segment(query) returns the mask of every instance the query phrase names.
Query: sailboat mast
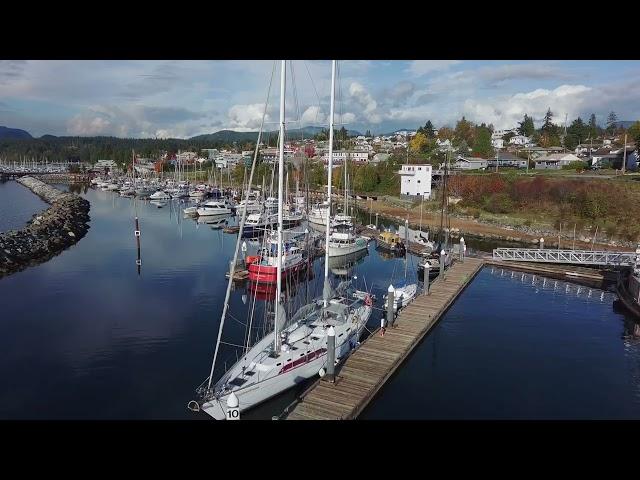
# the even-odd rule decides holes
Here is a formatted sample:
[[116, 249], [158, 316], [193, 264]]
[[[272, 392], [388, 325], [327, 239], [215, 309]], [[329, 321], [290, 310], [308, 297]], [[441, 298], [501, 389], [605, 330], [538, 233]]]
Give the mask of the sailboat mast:
[[[331, 200], [332, 186], [333, 147], [334, 125], [334, 114], [335, 92], [336, 62], [334, 59], [332, 62], [330, 108], [329, 145], [329, 149], [328, 153], [329, 157], [328, 170], [328, 205], [326, 221], [325, 252], [325, 285], [328, 281], [329, 273], [329, 247], [330, 225]], [[326, 307], [328, 303], [328, 300], [324, 294], [324, 306]]]
[[280, 108], [280, 137], [279, 152], [278, 175], [278, 212], [277, 251], [277, 263], [276, 298], [274, 326], [274, 349], [277, 353], [279, 349], [279, 343], [278, 320], [280, 315], [281, 299], [282, 255], [282, 235], [283, 213], [284, 159], [285, 112], [285, 99], [286, 61], [282, 59], [281, 64]]

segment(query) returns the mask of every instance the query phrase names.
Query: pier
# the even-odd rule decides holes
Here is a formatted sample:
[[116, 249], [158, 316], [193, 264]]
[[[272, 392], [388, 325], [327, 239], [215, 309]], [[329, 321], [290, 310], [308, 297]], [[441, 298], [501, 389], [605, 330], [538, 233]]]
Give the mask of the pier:
[[473, 258], [465, 258], [464, 262], [455, 262], [445, 273], [444, 278], [439, 277], [430, 285], [429, 294], [423, 293], [398, 313], [394, 326], [387, 328], [384, 337], [379, 336], [377, 329], [356, 349], [337, 370], [334, 383], [324, 379], [318, 380], [307, 389], [296, 402], [288, 407], [281, 417], [288, 420], [329, 420], [354, 419], [362, 412], [382, 387], [452, 304], [483, 266], [485, 260]]

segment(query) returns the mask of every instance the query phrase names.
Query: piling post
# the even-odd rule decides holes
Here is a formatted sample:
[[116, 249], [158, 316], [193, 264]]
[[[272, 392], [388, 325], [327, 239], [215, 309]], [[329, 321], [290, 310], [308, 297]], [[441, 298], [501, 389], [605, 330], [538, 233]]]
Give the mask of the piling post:
[[376, 221], [375, 226], [377, 231], [378, 229], [378, 218], [379, 214], [377, 212], [376, 214]]
[[444, 280], [444, 270], [445, 256], [445, 252], [443, 248], [440, 253], [440, 270], [439, 274], [441, 278], [441, 280]]
[[430, 263], [426, 262], [424, 270], [424, 277], [425, 289], [428, 296], [430, 293]]
[[461, 235], [460, 242], [459, 251], [460, 261], [464, 263], [465, 245], [464, 236], [463, 238]]
[[243, 262], [246, 262], [246, 259], [247, 245], [245, 241], [243, 241], [241, 248], [243, 260]]
[[391, 327], [393, 325], [394, 321], [395, 290], [392, 284], [388, 287], [387, 304], [387, 327]]
[[334, 326], [330, 326], [327, 333], [327, 366], [326, 375], [329, 381], [333, 383], [335, 382], [335, 331], [333, 327]]
[[544, 239], [542, 236], [540, 239], [540, 244], [539, 242], [540, 248], [540, 249], [544, 249]]

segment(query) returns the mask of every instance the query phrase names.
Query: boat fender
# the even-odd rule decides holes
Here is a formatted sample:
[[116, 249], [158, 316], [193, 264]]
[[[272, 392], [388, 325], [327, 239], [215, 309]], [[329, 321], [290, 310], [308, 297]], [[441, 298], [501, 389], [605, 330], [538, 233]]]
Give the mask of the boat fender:
[[318, 373], [321, 378], [325, 376], [326, 372], [324, 368], [321, 368]]
[[250, 265], [259, 261], [260, 257], [256, 255], [251, 255], [246, 257], [246, 265]]

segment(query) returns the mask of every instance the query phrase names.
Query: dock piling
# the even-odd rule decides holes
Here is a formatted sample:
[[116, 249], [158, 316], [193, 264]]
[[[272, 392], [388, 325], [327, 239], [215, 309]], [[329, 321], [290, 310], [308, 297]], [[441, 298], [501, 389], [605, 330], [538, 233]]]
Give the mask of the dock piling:
[[387, 310], [387, 327], [391, 327], [393, 325], [394, 317], [394, 309], [395, 297], [394, 299], [395, 289], [391, 283], [388, 289]]
[[330, 326], [327, 333], [327, 366], [326, 375], [328, 380], [333, 383], [335, 382], [335, 331], [333, 327], [334, 326]]

